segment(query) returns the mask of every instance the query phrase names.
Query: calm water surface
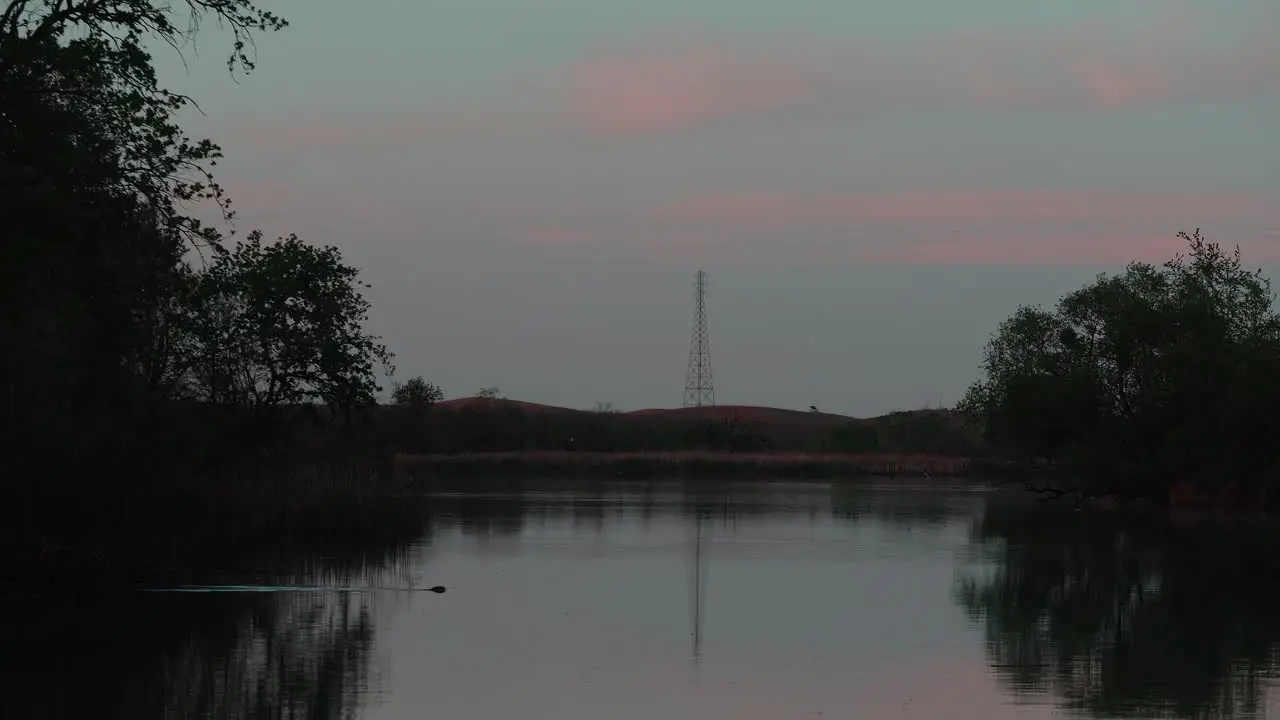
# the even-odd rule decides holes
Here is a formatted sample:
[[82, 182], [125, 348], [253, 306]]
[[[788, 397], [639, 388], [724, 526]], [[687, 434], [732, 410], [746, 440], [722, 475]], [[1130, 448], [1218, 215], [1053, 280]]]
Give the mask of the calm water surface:
[[[447, 585], [446, 595], [398, 591], [208, 594], [141, 594], [27, 611], [4, 621], [9, 644], [0, 671], [8, 717], [181, 718], [554, 719], [819, 718], [1265, 717], [1269, 689], [1280, 665], [1280, 533], [1266, 525], [1171, 524], [1167, 521], [1048, 509], [1011, 494], [965, 485], [910, 486], [889, 479], [878, 483], [470, 483], [436, 490], [418, 515], [391, 518], [413, 542], [358, 548], [359, 563], [296, 547], [273, 581], [396, 586]], [[265, 582], [262, 567], [227, 581]]]

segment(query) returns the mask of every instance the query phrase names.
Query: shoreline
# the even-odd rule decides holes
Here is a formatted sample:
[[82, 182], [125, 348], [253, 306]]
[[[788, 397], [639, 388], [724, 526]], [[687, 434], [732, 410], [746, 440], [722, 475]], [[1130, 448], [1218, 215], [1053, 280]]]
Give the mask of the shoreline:
[[544, 473], [609, 472], [616, 475], [696, 475], [731, 474], [740, 476], [803, 477], [854, 477], [877, 476], [958, 477], [999, 474], [1007, 465], [999, 461], [977, 458], [923, 454], [837, 453], [800, 453], [794, 452], [744, 453], [689, 451], [622, 452], [533, 451], [445, 454], [394, 453], [391, 462], [393, 473], [412, 475], [416, 471], [435, 471], [453, 474], [489, 473], [537, 474]]

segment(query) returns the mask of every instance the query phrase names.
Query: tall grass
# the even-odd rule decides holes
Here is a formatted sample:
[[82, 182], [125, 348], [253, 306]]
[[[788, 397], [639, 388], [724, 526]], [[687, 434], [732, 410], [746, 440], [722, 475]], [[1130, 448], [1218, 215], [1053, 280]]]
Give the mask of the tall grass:
[[[101, 484], [44, 482], [10, 492], [10, 502], [0, 510], [0, 560], [5, 563], [7, 578], [27, 587], [57, 588], [69, 585], [201, 581], [214, 576], [283, 573], [279, 560], [311, 547], [336, 556], [372, 543], [394, 545], [414, 540], [417, 509], [413, 500], [398, 496], [386, 469], [372, 463], [326, 461], [246, 465], [214, 473], [185, 472], [159, 478], [150, 474]], [[364, 563], [362, 552], [352, 562]]]
[[969, 458], [922, 455], [887, 454], [777, 453], [656, 452], [617, 453], [538, 451], [434, 455], [396, 454], [391, 462], [395, 473], [400, 478], [412, 478], [421, 473], [450, 474], [606, 474], [640, 476], [667, 475], [692, 476], [849, 477], [897, 475], [926, 476], [955, 476], [967, 474], [975, 467]]

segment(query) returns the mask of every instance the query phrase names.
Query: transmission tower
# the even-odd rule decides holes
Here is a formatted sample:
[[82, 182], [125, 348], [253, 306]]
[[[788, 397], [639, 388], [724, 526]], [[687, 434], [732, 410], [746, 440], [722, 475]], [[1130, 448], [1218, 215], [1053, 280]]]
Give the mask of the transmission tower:
[[706, 310], [706, 271], [699, 270], [696, 274], [695, 312], [683, 401], [683, 407], [715, 405], [710, 354], [710, 348]]

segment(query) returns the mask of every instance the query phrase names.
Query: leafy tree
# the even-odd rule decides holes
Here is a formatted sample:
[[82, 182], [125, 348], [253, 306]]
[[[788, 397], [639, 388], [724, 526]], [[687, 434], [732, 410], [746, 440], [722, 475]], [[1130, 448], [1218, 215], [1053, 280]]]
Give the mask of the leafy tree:
[[[198, 31], [203, 20], [211, 17], [232, 31], [233, 45], [227, 64], [229, 69], [253, 70], [254, 61], [251, 55], [254, 31], [280, 30], [287, 26], [287, 21], [273, 13], [259, 9], [252, 0], [189, 0], [176, 4], [151, 0], [89, 0], [72, 4], [63, 0], [9, 0], [0, 14], [0, 40], [34, 43], [59, 40], [74, 32], [77, 37], [107, 41], [124, 53], [148, 57], [141, 44], [145, 36], [153, 36], [174, 47], [184, 40], [191, 40]], [[0, 73], [29, 62], [31, 45], [25, 45], [22, 49], [5, 55], [0, 61]], [[180, 27], [177, 14], [184, 5], [188, 13], [186, 28]]]
[[[181, 233], [194, 240], [216, 244], [217, 232], [182, 212], [191, 201], [212, 200], [230, 214], [230, 204], [208, 171], [221, 156], [221, 149], [209, 140], [191, 141], [174, 122], [176, 114], [193, 103], [190, 98], [159, 87], [150, 53], [142, 46], [148, 35], [176, 48], [180, 42], [193, 41], [202, 21], [211, 16], [233, 32], [232, 50], [227, 62], [229, 70], [251, 71], [255, 65], [250, 53], [254, 32], [282, 30], [288, 23], [273, 13], [259, 9], [249, 0], [185, 0], [189, 16], [182, 30], [175, 5], [147, 0], [89, 0], [75, 4], [58, 0], [10, 0], [0, 15], [0, 77], [6, 89], [4, 106], [12, 129], [42, 135], [67, 130], [68, 123], [94, 136], [92, 141], [66, 142], [62, 154], [50, 156], [46, 142], [29, 149], [39, 172], [47, 172], [57, 161], [84, 161], [84, 149], [108, 159], [109, 177], [79, 178], [81, 186], [94, 189], [110, 188], [137, 196], [162, 230]], [[40, 120], [56, 122], [53, 129]]]
[[[6, 456], [1, 462], [19, 464], [26, 458], [73, 457], [69, 449], [96, 454], [133, 436], [132, 421], [152, 401], [175, 390], [171, 352], [183, 334], [177, 326], [192, 277], [183, 252], [218, 246], [220, 235], [188, 214], [191, 204], [211, 200], [230, 218], [230, 206], [208, 173], [221, 153], [213, 143], [188, 139], [174, 119], [190, 100], [159, 87], [145, 40], [156, 37], [174, 46], [194, 37], [199, 22], [181, 23], [173, 5], [143, 0], [11, 0], [0, 3], [0, 222], [6, 241], [0, 245], [0, 371], [9, 381], [0, 398], [0, 418], [26, 453]], [[253, 32], [283, 28], [284, 20], [256, 9], [248, 0], [188, 0], [192, 21], [214, 17], [233, 30], [232, 66], [248, 71]]]
[[990, 442], [1013, 453], [1048, 459], [1097, 486], [1092, 490], [1160, 496], [1179, 479], [1217, 479], [1264, 483], [1280, 465], [1280, 452], [1268, 438], [1280, 431], [1280, 416], [1269, 410], [1280, 398], [1280, 318], [1275, 314], [1269, 280], [1243, 267], [1238, 249], [1230, 255], [1196, 233], [1180, 233], [1190, 250], [1159, 267], [1135, 262], [1116, 277], [1100, 276], [1093, 284], [1063, 297], [1053, 311], [1024, 306], [1000, 326], [985, 348], [982, 377], [971, 387], [959, 407], [981, 423]]
[[393, 402], [400, 405], [406, 405], [418, 407], [429, 407], [443, 400], [444, 396], [441, 388], [434, 384], [426, 382], [421, 376], [416, 376], [401, 384], [397, 384], [392, 394]]
[[372, 405], [379, 390], [375, 375], [375, 364], [390, 370], [392, 354], [363, 328], [370, 305], [359, 292], [358, 270], [344, 263], [337, 248], [311, 246], [292, 235], [264, 245], [260, 231], [254, 231], [232, 251], [219, 257], [199, 276], [194, 323], [199, 352], [190, 362], [203, 400], [256, 407], [319, 401], [343, 408]]
[[497, 399], [502, 397], [500, 389], [496, 387], [483, 387], [477, 393], [477, 397], [485, 399]]

